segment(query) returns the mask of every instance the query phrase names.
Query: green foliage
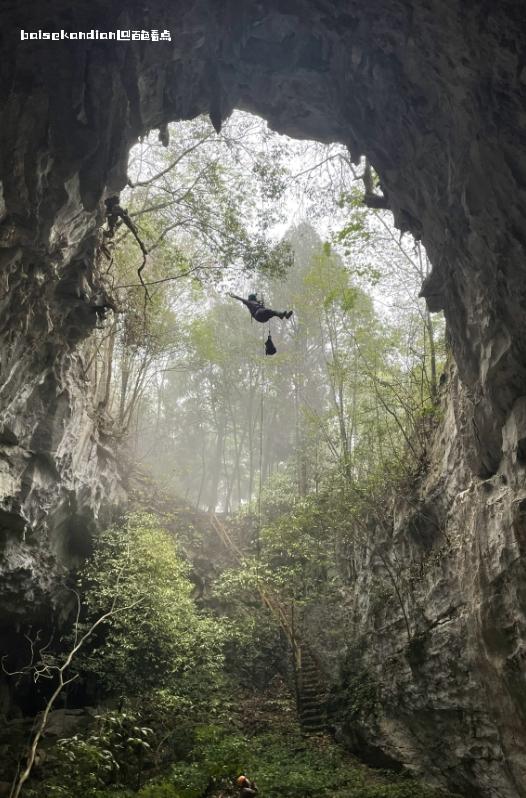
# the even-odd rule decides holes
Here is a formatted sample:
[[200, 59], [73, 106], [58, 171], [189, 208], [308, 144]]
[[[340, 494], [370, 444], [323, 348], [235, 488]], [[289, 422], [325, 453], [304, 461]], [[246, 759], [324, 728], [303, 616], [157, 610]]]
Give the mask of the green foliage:
[[[325, 739], [308, 741], [295, 734], [284, 736], [278, 733], [268, 733], [249, 738], [215, 727], [205, 731], [194, 753], [195, 761], [189, 766], [176, 766], [171, 772], [169, 779], [162, 782], [159, 788], [167, 792], [156, 793], [152, 784], [151, 792], [141, 791], [140, 796], [180, 796], [186, 798], [198, 798], [207, 792], [230, 784], [239, 773], [246, 773], [256, 781], [262, 798], [327, 798], [336, 794], [354, 798], [438, 798], [436, 791], [425, 788], [408, 779], [399, 779], [391, 774], [387, 778], [376, 776], [347, 756], [341, 748]], [[174, 787], [174, 793], [169, 792], [168, 785]]]
[[343, 705], [351, 717], [370, 716], [375, 714], [378, 707], [379, 694], [377, 685], [369, 672], [363, 668], [356, 673], [348, 674], [343, 691]]
[[59, 790], [55, 785], [47, 794], [72, 798], [80, 794], [93, 798], [127, 798], [133, 794], [143, 798], [202, 798], [206, 795], [219, 794], [231, 788], [236, 777], [241, 773], [246, 773], [257, 782], [261, 798], [331, 798], [336, 794], [349, 798], [439, 798], [440, 792], [422, 786], [410, 779], [396, 776], [391, 773], [371, 772], [351, 757], [339, 746], [324, 738], [305, 739], [292, 730], [287, 733], [274, 731], [249, 737], [224, 726], [202, 726], [196, 727], [192, 752], [188, 759], [173, 764], [164, 775], [150, 781], [137, 791], [123, 791], [120, 786], [93, 787], [87, 770], [84, 782], [70, 782]]
[[[127, 798], [135, 794], [145, 798], [199, 798], [230, 789], [236, 776], [243, 771], [258, 782], [261, 798], [331, 798], [335, 793], [350, 798], [430, 798], [436, 794], [408, 781], [374, 775], [348, 757], [344, 750], [325, 738], [304, 740], [280, 704], [274, 701], [270, 730], [250, 736], [242, 732], [243, 703], [236, 707], [224, 681], [216, 721], [211, 700], [218, 685], [216, 669], [186, 635], [190, 633], [209, 650], [208, 627], [200, 629], [203, 618], [188, 601], [187, 570], [174, 549], [172, 540], [152, 516], [140, 514], [128, 517], [124, 527], [108, 530], [99, 540], [92, 560], [83, 572], [83, 583], [91, 612], [98, 614], [118, 597], [117, 608], [128, 605], [131, 597], [148, 600], [149, 614], [139, 616], [139, 623], [147, 626], [147, 642], [141, 637], [142, 629], [134, 629], [138, 618], [124, 612], [108, 629], [86, 661], [114, 695], [127, 691], [132, 697], [134, 708], [102, 713], [90, 731], [60, 742], [49, 762], [43, 783], [34, 787], [33, 798], [76, 798], [80, 793], [88, 798]], [[269, 500], [264, 540], [270, 557], [282, 559], [286, 548], [291, 563], [307, 557], [319, 533], [319, 507], [309, 498], [290, 504], [292, 498], [287, 484], [282, 482], [278, 501]], [[348, 660], [343, 693], [339, 697], [346, 710], [346, 719], [374, 712], [378, 695], [372, 679], [357, 667], [357, 656]], [[260, 646], [264, 617], [255, 613], [253, 630], [238, 623], [237, 634], [245, 662], [247, 648]], [[241, 589], [249, 596], [253, 586], [240, 569], [236, 580], [231, 572], [222, 596], [225, 602], [230, 581], [230, 602]], [[164, 670], [156, 673], [162, 689], [149, 684], [149, 661], [143, 647], [147, 644], [154, 647]], [[114, 647], [124, 645], [135, 670], [127, 674], [116, 651], [107, 649], [110, 639]], [[107, 657], [121, 675], [119, 687], [106, 675]], [[311, 542], [295, 546], [297, 531], [308, 528]], [[282, 516], [286, 506], [295, 529], [291, 537]], [[168, 623], [165, 611], [166, 603], [177, 618], [175, 627]], [[137, 695], [138, 679], [145, 665], [142, 695]], [[201, 681], [188, 683], [186, 674], [192, 669]], [[171, 655], [179, 662], [175, 678], [171, 666]], [[212, 688], [201, 680], [211, 675], [216, 681]], [[216, 629], [211, 640], [225, 639]], [[248, 601], [246, 619], [255, 610]], [[184, 652], [173, 647], [180, 644], [183, 638]], [[237, 597], [242, 605], [246, 598]]]
[[272, 583], [272, 576], [270, 570], [248, 557], [243, 568], [226, 569], [214, 583], [213, 597], [229, 620], [230, 641], [225, 648], [225, 665], [230, 677], [247, 688], [264, 688], [289, 658], [287, 643], [284, 639], [277, 621], [262, 604], [257, 586]]
[[[367, 244], [375, 237], [369, 225], [370, 210], [363, 205], [363, 192], [354, 186], [350, 192], [342, 191], [338, 201], [338, 206], [347, 211], [347, 217], [343, 225], [333, 233], [333, 240], [334, 244], [342, 247], [345, 254], [350, 255], [356, 250]], [[365, 264], [354, 268], [356, 274], [367, 279], [370, 284], [375, 284], [381, 278], [378, 269]]]
[[207, 793], [210, 781], [207, 773], [199, 762], [186, 763], [182, 762], [172, 767], [169, 776], [146, 785], [137, 793], [140, 798], [200, 798]]
[[199, 788], [180, 788], [171, 782], [162, 781], [149, 785], [142, 788], [137, 795], [141, 798], [199, 798], [203, 795], [203, 791]]
[[225, 779], [232, 780], [243, 771], [250, 749], [250, 743], [243, 735], [234, 733], [221, 726], [203, 726], [196, 729], [196, 747], [194, 751], [194, 755], [212, 782], [217, 785]]
[[51, 769], [48, 765], [46, 784], [46, 794], [58, 798], [62, 796], [66, 797], [82, 793], [89, 798], [95, 798], [100, 790], [112, 777], [117, 768], [117, 763], [111, 751], [100, 745], [98, 740], [83, 740], [78, 734], [68, 739], [59, 741], [57, 748], [57, 762], [52, 764]]
[[151, 750], [150, 741], [153, 736], [153, 730], [141, 724], [137, 715], [129, 712], [109, 711], [95, 717], [96, 723], [94, 729], [86, 735], [77, 734], [72, 737], [59, 740], [52, 754], [51, 764], [48, 768], [46, 778], [46, 796], [74, 796], [82, 794], [88, 798], [99, 798], [100, 790], [111, 784], [128, 784], [135, 785], [140, 778], [144, 758]]
[[99, 686], [110, 693], [131, 696], [144, 694], [163, 685], [180, 698], [180, 704], [189, 707], [208, 701], [217, 684], [222, 665], [222, 647], [225, 635], [221, 624], [198, 612], [191, 598], [192, 586], [188, 578], [188, 567], [178, 555], [173, 539], [159, 524], [154, 515], [136, 514], [128, 517], [123, 526], [110, 528], [99, 536], [93, 556], [80, 574], [80, 587], [88, 613], [87, 622], [112, 608], [117, 611], [109, 621], [104, 632], [80, 661], [82, 672], [96, 675]]

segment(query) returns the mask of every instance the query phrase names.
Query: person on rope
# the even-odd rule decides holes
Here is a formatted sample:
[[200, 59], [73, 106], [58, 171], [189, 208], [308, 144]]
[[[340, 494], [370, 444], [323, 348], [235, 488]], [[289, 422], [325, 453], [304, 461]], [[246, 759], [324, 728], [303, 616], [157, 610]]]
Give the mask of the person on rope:
[[245, 775], [240, 775], [236, 780], [236, 784], [240, 791], [240, 798], [251, 798], [258, 794], [258, 789], [255, 783], [250, 781]]
[[250, 294], [246, 300], [229, 292], [230, 297], [240, 301], [246, 306], [254, 319], [259, 322], [264, 323], [268, 322], [271, 318], [276, 317], [283, 319], [289, 319], [292, 315], [293, 311], [291, 310], [279, 312], [265, 307], [264, 302], [257, 299], [257, 293]]

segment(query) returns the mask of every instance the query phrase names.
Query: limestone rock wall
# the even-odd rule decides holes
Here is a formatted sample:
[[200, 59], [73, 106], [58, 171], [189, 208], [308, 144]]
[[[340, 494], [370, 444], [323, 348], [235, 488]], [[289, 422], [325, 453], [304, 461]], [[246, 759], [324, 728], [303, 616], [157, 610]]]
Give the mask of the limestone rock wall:
[[[474, 439], [471, 466], [484, 477], [494, 473], [500, 460], [502, 427], [525, 382], [525, 342], [522, 322], [525, 304], [523, 215], [526, 190], [526, 30], [523, 0], [466, 3], [461, 0], [369, 0], [350, 0], [345, 5], [329, 0], [225, 0], [216, 4], [205, 0], [117, 4], [83, 0], [75, 4], [74, 15], [63, 0], [53, 0], [42, 10], [25, 11], [8, 2], [3, 18], [0, 105], [2, 109], [2, 191], [8, 219], [21, 225], [17, 240], [33, 241], [38, 227], [39, 246], [58, 245], [66, 218], [78, 220], [76, 214], [96, 216], [102, 194], [119, 190], [125, 184], [127, 151], [139, 135], [166, 122], [209, 112], [217, 125], [235, 106], [262, 114], [279, 132], [348, 144], [355, 158], [367, 154], [380, 175], [398, 225], [424, 240], [435, 269], [423, 290], [432, 308], [444, 308], [459, 370], [466, 391], [468, 422], [463, 432]], [[169, 29], [172, 42], [18, 41], [18, 30]]]
[[[451, 401], [443, 431], [442, 458], [420, 493], [427, 511], [408, 528], [406, 507], [388, 551], [418, 565], [422, 547], [442, 553], [415, 592], [424, 623], [434, 624], [406, 665], [403, 617], [397, 650], [392, 625], [400, 622], [395, 609], [368, 660], [375, 669], [392, 664], [392, 693], [380, 730], [366, 733], [399, 760], [416, 762], [427, 751], [428, 766], [443, 774], [445, 768], [485, 795], [523, 796], [522, 662], [523, 470], [526, 456], [525, 219], [526, 181], [526, 26], [523, 0], [368, 0], [223, 0], [154, 0], [121, 4], [90, 0], [27, 5], [4, 0], [0, 38], [0, 392], [1, 624], [38, 617], [65, 565], [82, 554], [102, 506], [120, 494], [115, 466], [93, 409], [80, 349], [96, 323], [88, 303], [98, 284], [94, 255], [103, 199], [124, 187], [128, 149], [144, 131], [207, 111], [217, 125], [235, 107], [260, 113], [280, 132], [348, 144], [355, 158], [366, 153], [379, 173], [398, 225], [424, 240], [435, 268], [423, 291], [433, 309], [444, 308], [459, 375], [450, 381]], [[170, 29], [172, 42], [19, 41], [19, 28], [29, 31], [144, 29]], [[436, 682], [448, 659], [458, 664], [458, 673]], [[363, 602], [368, 603], [370, 569], [363, 569]]]
[[[34, 622], [46, 615], [67, 567], [78, 562], [89, 550], [91, 532], [95, 523], [107, 516], [110, 503], [122, 503], [123, 493], [112, 441], [105, 437], [94, 405], [92, 391], [86, 372], [87, 364], [78, 343], [93, 326], [95, 313], [78, 295], [62, 294], [60, 259], [37, 252], [25, 257], [18, 251], [11, 263], [11, 271], [3, 274], [4, 297], [0, 327], [2, 383], [0, 387], [0, 570], [2, 585], [0, 592], [0, 616], [3, 622]], [[74, 273], [78, 267], [70, 262], [67, 267]]]
[[[348, 593], [346, 610], [350, 619], [340, 685], [333, 706], [342, 735], [352, 748], [375, 762], [397, 763], [465, 795], [492, 798], [513, 798], [526, 795], [526, 579], [524, 554], [526, 542], [524, 464], [518, 464], [523, 416], [522, 403], [513, 411], [505, 431], [506, 452], [494, 477], [485, 480], [473, 475], [467, 466], [460, 433], [464, 422], [463, 389], [453, 368], [444, 405], [445, 416], [433, 443], [430, 467], [424, 478], [407, 486], [394, 501], [393, 522], [371, 528], [369, 544], [356, 550], [357, 580]], [[360, 679], [367, 687], [358, 694]]]

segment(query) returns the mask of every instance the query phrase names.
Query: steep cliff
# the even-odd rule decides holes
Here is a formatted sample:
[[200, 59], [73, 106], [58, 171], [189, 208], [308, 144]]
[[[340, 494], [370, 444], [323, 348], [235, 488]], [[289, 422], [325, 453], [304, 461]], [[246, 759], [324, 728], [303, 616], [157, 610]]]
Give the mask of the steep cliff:
[[[4, 238], [0, 335], [2, 380], [0, 388], [0, 528], [2, 552], [1, 618], [8, 630], [14, 624], [43, 622], [49, 614], [49, 604], [57, 601], [64, 571], [89, 552], [91, 531], [105, 507], [122, 502], [123, 496], [112, 442], [105, 437], [96, 409], [80, 343], [95, 325], [96, 312], [83, 297], [81, 286], [90, 294], [93, 287], [93, 241], [89, 227], [78, 212], [74, 225], [65, 217], [60, 223], [60, 243], [51, 243], [53, 231], [27, 228], [18, 219], [6, 218], [2, 227]], [[42, 222], [42, 215], [36, 214], [35, 223]], [[67, 251], [76, 253], [74, 258], [67, 257]]]
[[[73, 5], [55, 0], [29, 13], [10, 0], [2, 5], [0, 80], [0, 136], [1, 354], [0, 423], [2, 579], [0, 613], [8, 634], [15, 618], [35, 621], [41, 615], [64, 566], [89, 549], [89, 533], [102, 507], [120, 495], [115, 463], [102, 433], [85, 378], [81, 347], [96, 323], [91, 301], [98, 288], [95, 253], [103, 199], [125, 186], [127, 151], [139, 135], [166, 122], [209, 112], [216, 125], [235, 107], [260, 113], [280, 132], [348, 144], [355, 158], [367, 153], [380, 176], [398, 225], [424, 240], [435, 268], [423, 291], [432, 309], [444, 308], [459, 375], [450, 381], [451, 400], [442, 432], [442, 453], [421, 491], [413, 524], [401, 521], [390, 544], [409, 563], [438, 551], [415, 591], [424, 621], [407, 660], [403, 625], [396, 651], [394, 632], [389, 630], [367, 656], [373, 670], [393, 661], [393, 698], [373, 739], [404, 762], [426, 755], [434, 770], [451, 769], [453, 783], [477, 784], [484, 795], [524, 796], [524, 745], [522, 542], [524, 535], [523, 467], [526, 456], [525, 234], [526, 30], [521, 0], [468, 3], [457, 0], [351, 0], [344, 4], [329, 0], [258, 0], [128, 2], [126, 8], [96, 0], [79, 0]], [[20, 40], [19, 29], [27, 31], [170, 30], [172, 42], [54, 41]], [[434, 690], [432, 719], [426, 690]], [[446, 668], [448, 659], [457, 665], [456, 675]], [[364, 571], [364, 602], [369, 589]]]
[[357, 544], [355, 556], [357, 578], [348, 596], [347, 610], [351, 619], [343, 660], [341, 683], [335, 707], [343, 736], [354, 749], [375, 761], [397, 762], [464, 794], [509, 798], [526, 795], [526, 711], [525, 646], [526, 642], [525, 565], [524, 559], [526, 490], [520, 450], [524, 410], [519, 402], [505, 427], [503, 456], [496, 475], [486, 480], [474, 475], [468, 467], [461, 434], [464, 422], [463, 390], [453, 367], [444, 401], [444, 419], [436, 433], [425, 476], [404, 486], [393, 502], [391, 515], [387, 507], [370, 531], [368, 543]]

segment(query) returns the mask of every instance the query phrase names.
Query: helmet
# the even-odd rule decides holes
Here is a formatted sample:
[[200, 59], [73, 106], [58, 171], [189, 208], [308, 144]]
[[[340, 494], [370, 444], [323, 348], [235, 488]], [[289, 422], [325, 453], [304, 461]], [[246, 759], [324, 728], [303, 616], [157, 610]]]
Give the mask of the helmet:
[[248, 300], [251, 301], [257, 301], [257, 295], [256, 293], [252, 293], [248, 295]]
[[243, 775], [241, 775], [236, 779], [236, 783], [238, 786], [242, 786], [244, 785], [246, 781], [248, 781], [247, 777]]

